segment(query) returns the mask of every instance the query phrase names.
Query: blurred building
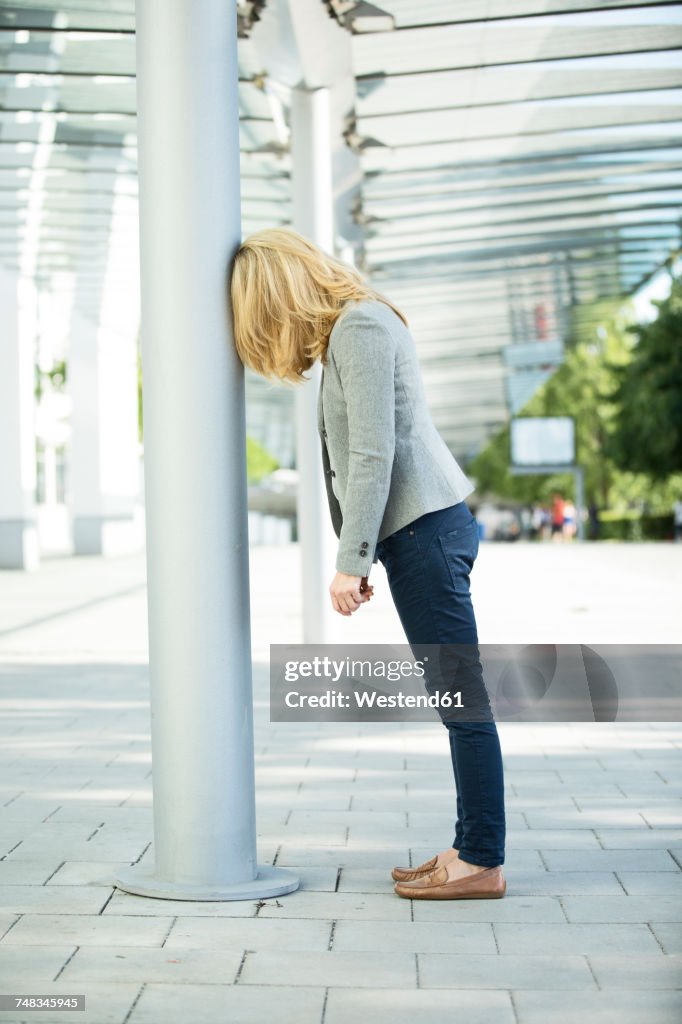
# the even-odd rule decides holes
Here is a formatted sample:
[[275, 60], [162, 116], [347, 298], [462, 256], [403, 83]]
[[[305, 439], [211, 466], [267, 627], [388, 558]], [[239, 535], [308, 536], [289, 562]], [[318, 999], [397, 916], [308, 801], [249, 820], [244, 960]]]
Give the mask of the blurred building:
[[[415, 337], [434, 420], [456, 457], [466, 463], [562, 362], [571, 308], [597, 300], [628, 297], [679, 250], [682, 153], [680, 130], [682, 5], [578, 0], [500, 0], [483, 5], [465, 0], [390, 0], [377, 4], [347, 0], [256, 0], [238, 3], [242, 234], [265, 226], [292, 223], [292, 112], [297, 94], [328, 89], [335, 250], [406, 311]], [[0, 346], [0, 566], [30, 567], [47, 551], [94, 553], [125, 550], [143, 543], [142, 482], [138, 399], [139, 297], [134, 0], [0, 3], [0, 298], [3, 328]], [[297, 463], [292, 389], [274, 386], [247, 372], [247, 430], [288, 469]]]

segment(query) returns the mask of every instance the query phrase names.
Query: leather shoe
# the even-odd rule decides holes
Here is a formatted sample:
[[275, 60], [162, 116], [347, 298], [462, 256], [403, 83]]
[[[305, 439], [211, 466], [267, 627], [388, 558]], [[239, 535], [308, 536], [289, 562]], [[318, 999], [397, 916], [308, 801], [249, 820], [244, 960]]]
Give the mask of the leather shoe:
[[398, 895], [405, 898], [442, 900], [457, 899], [483, 899], [502, 898], [506, 891], [506, 885], [501, 866], [490, 868], [453, 880], [448, 879], [447, 867], [442, 866], [410, 882], [396, 882], [394, 889]]
[[414, 880], [432, 872], [437, 867], [437, 855], [415, 868], [403, 867], [395, 866], [391, 872], [392, 878], [397, 882], [405, 882]]

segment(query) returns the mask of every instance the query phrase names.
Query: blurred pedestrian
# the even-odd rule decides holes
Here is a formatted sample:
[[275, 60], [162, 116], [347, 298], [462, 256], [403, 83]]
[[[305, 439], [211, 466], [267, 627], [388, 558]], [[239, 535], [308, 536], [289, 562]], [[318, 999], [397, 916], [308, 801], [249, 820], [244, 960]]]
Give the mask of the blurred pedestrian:
[[571, 499], [567, 499], [564, 503], [564, 526], [563, 531], [564, 539], [569, 540], [573, 540], [577, 530], [576, 507]]
[[674, 501], [673, 508], [674, 540], [676, 542], [682, 542], [682, 498], [679, 498]]
[[551, 510], [551, 537], [554, 542], [561, 542], [564, 538], [564, 509], [565, 503], [563, 497], [560, 492], [555, 492], [553, 496]]
[[532, 516], [531, 509], [524, 505], [519, 511], [521, 537], [524, 539], [530, 539], [532, 535]]
[[589, 504], [588, 511], [590, 530], [590, 538], [597, 541], [600, 537], [601, 531], [601, 524], [598, 505], [594, 499], [592, 499]]

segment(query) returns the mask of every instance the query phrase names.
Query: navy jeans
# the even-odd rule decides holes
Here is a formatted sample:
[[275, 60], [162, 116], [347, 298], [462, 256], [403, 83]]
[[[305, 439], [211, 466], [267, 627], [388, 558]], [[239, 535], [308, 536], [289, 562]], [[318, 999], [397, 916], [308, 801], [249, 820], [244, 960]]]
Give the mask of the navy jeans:
[[448, 733], [456, 790], [456, 821], [453, 845], [462, 860], [488, 868], [504, 864], [505, 824], [503, 766], [498, 734], [482, 681], [482, 670], [479, 659], [477, 629], [468, 580], [479, 548], [478, 523], [464, 500], [454, 505], [423, 515], [378, 543], [375, 554], [385, 567], [392, 597], [410, 647], [417, 656], [419, 644], [464, 645], [469, 654], [469, 667], [479, 674], [479, 713], [476, 721], [443, 721]]

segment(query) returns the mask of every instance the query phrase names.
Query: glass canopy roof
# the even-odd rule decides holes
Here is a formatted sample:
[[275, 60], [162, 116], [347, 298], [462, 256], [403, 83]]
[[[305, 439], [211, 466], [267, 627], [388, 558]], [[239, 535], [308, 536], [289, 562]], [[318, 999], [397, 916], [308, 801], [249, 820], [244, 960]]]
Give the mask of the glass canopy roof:
[[[458, 459], [472, 457], [543, 379], [537, 367], [557, 364], [571, 306], [600, 299], [627, 296], [679, 250], [682, 188], [682, 4], [544, 0], [377, 0], [385, 31], [369, 31], [348, 0], [318, 0], [350, 32], [356, 103], [345, 141], [360, 162], [361, 186], [349, 214], [363, 233], [359, 264], [377, 286], [406, 311], [416, 340], [435, 422]], [[9, 267], [28, 267], [48, 290], [63, 287], [78, 274], [78, 304], [96, 317], [109, 240], [114, 196], [129, 196], [132, 204], [118, 226], [137, 247], [134, 0], [44, 0], [11, 4], [0, 0], [0, 260]], [[292, 221], [289, 146], [264, 86], [267, 75], [249, 37], [251, 16], [266, 3], [240, 3], [239, 74], [243, 233]], [[260, 424], [265, 406], [280, 425], [279, 456], [286, 462], [292, 451], [290, 391], [249, 380], [251, 412]]]

